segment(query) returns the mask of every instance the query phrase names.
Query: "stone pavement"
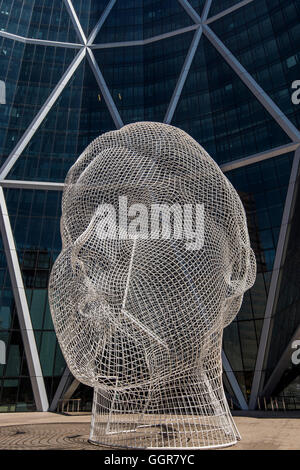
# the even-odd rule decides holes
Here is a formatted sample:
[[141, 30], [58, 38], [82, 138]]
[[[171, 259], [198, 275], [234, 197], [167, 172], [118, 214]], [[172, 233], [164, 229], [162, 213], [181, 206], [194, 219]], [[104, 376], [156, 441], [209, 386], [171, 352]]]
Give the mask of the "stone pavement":
[[[89, 430], [91, 415], [82, 414], [75, 416], [69, 416], [52, 413], [0, 413], [0, 449], [39, 450], [45, 449], [50, 450], [99, 450], [108, 448], [98, 447], [88, 443]], [[300, 450], [300, 413], [253, 413], [249, 416], [234, 416], [235, 421], [243, 439], [237, 445], [223, 450]]]

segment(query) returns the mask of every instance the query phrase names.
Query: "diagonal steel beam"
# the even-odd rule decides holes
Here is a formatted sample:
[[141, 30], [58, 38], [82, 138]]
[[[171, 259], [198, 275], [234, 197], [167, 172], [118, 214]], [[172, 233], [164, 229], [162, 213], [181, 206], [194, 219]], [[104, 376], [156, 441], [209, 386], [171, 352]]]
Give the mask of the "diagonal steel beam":
[[145, 45], [162, 40], [191, 31], [199, 28], [198, 23], [193, 25], [189, 26], [175, 30], [155, 36], [150, 37], [146, 39], [143, 39], [131, 41], [125, 41], [108, 43], [94, 44], [88, 45], [92, 49], [102, 49], [107, 48], [124, 47], [141, 46]]
[[190, 4], [187, 0], [178, 0], [178, 1], [187, 13], [196, 24], [201, 24], [201, 18], [195, 10]]
[[0, 189], [0, 227], [5, 254], [9, 272], [19, 322], [29, 373], [37, 411], [48, 411], [48, 400], [38, 353], [26, 296], [21, 272], [17, 253], [14, 240], [2, 187]]
[[266, 93], [240, 63], [235, 57], [210, 28], [209, 26], [204, 24], [203, 27], [203, 32], [212, 44], [225, 60], [253, 94], [291, 139], [293, 142], [300, 142], [300, 132]]
[[110, 93], [103, 76], [95, 59], [93, 52], [87, 47], [87, 56], [92, 69], [107, 106], [113, 120], [118, 130], [124, 125], [116, 106]]
[[223, 172], [231, 171], [232, 170], [246, 166], [281, 155], [295, 151], [300, 145], [300, 143], [295, 142], [295, 143], [288, 144], [278, 147], [259, 153], [252, 155], [220, 165]]
[[79, 21], [78, 17], [74, 8], [71, 0], [63, 0], [64, 3], [68, 11], [77, 34], [81, 42], [84, 46], [87, 42], [87, 40], [84, 32]]
[[59, 401], [62, 397], [63, 393], [66, 389], [69, 382], [70, 383], [71, 382], [73, 377], [68, 367], [66, 365], [63, 375], [62, 375], [59, 383], [51, 403], [49, 409], [49, 411], [56, 412]]
[[47, 46], [59, 47], [70, 48], [82, 48], [83, 46], [82, 44], [72, 43], [57, 41], [45, 40], [41, 39], [29, 38], [21, 36], [11, 33], [4, 31], [0, 31], [0, 37], [3, 37], [9, 39], [27, 44], [33, 44]]
[[0, 169], [0, 180], [3, 180], [7, 175], [31, 139], [54, 104], [69, 81], [77, 68], [85, 56], [86, 49], [82, 48], [78, 53], [48, 98], [31, 123]]
[[222, 351], [222, 359], [223, 369], [226, 375], [232, 389], [238, 402], [241, 409], [244, 410], [248, 410], [248, 406], [245, 399], [243, 394], [237, 381], [228, 359], [223, 349]]
[[255, 0], [244, 0], [234, 5], [207, 19], [202, 21], [206, 23], [204, 24], [209, 24], [229, 14], [254, 1]]
[[163, 122], [169, 124], [172, 119], [177, 105], [184, 85], [192, 63], [200, 40], [202, 33], [202, 26], [199, 26], [195, 33], [189, 49], [178, 80], [174, 91], [172, 96]]
[[5, 179], [0, 181], [0, 187], [11, 188], [36, 189], [47, 190], [62, 191], [64, 188], [64, 183], [48, 182], [41, 181], [23, 180], [9, 180]]
[[281, 269], [284, 259], [285, 249], [287, 245], [290, 225], [290, 219], [294, 204], [297, 187], [297, 178], [299, 170], [300, 154], [300, 147], [295, 153], [288, 189], [285, 204], [276, 252], [272, 274], [263, 324], [261, 334], [259, 347], [256, 362], [249, 405], [249, 409], [255, 409], [258, 396], [263, 385], [262, 382], [264, 362], [266, 357], [271, 331], [271, 322], [278, 294], [278, 287]]
[[208, 16], [212, 2], [212, 0], [206, 0], [201, 16], [201, 21], [204, 23], [206, 20]]
[[87, 45], [89, 45], [93, 44], [94, 41], [102, 26], [106, 20], [109, 14], [116, 2], [116, 0], [110, 0], [108, 4], [102, 14], [99, 20], [88, 38]]

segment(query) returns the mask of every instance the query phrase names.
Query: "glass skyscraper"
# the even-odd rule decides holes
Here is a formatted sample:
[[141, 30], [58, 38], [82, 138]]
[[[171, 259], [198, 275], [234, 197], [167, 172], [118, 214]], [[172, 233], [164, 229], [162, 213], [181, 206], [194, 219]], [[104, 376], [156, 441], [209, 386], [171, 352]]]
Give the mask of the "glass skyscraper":
[[[228, 396], [236, 408], [256, 408], [264, 397], [298, 396], [300, 407], [300, 366], [292, 357], [296, 340], [300, 338], [300, 195], [298, 191], [300, 148], [300, 107], [292, 99], [294, 82], [300, 79], [300, 1], [294, 0], [0, 0], [0, 202], [1, 206], [0, 277], [0, 411], [54, 410], [60, 398], [76, 393], [76, 383], [69, 373], [57, 342], [49, 310], [47, 288], [50, 270], [61, 248], [59, 226], [61, 197], [65, 175], [72, 164], [88, 144], [101, 133], [141, 120], [159, 121], [175, 125], [191, 134], [214, 158], [238, 191], [246, 209], [252, 245], [255, 251], [258, 269], [256, 283], [246, 295], [239, 316], [224, 332], [223, 360], [225, 385]], [[89, 396], [88, 388], [81, 387], [81, 396]]]

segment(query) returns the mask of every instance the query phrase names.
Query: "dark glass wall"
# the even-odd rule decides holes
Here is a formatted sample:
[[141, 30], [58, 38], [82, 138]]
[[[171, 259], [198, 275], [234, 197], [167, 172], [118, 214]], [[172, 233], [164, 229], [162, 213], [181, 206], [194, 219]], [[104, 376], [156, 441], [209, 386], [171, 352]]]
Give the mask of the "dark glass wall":
[[104, 75], [115, 103], [125, 124], [142, 120], [163, 121], [166, 112], [193, 36], [191, 32], [190, 32], [143, 46], [101, 49], [94, 51], [95, 57]]
[[263, 321], [275, 255], [279, 234], [284, 206], [294, 153], [274, 158], [226, 173], [226, 175], [238, 191], [246, 211], [250, 240], [256, 256], [257, 266], [257, 275], [255, 283], [251, 290], [246, 292], [242, 306], [235, 320], [224, 331], [224, 349], [246, 398], [249, 398]]
[[23, 344], [21, 333], [11, 286], [10, 277], [8, 271], [1, 237], [0, 239], [0, 336], [0, 340], [3, 341], [6, 347], [5, 356], [5, 364], [0, 364], [0, 412], [17, 411], [35, 411], [35, 406], [34, 399]]
[[[282, 266], [280, 275], [277, 295], [274, 309], [272, 313], [271, 332], [269, 340], [269, 351], [264, 377], [266, 383], [279, 361], [286, 348], [290, 347], [290, 360], [287, 366], [287, 370], [288, 374], [284, 377], [280, 385], [277, 389], [277, 393], [288, 386], [288, 377], [292, 382], [295, 371], [299, 375], [299, 365], [292, 363], [292, 353], [295, 351], [289, 343], [300, 326], [300, 291], [299, 287], [300, 283], [300, 220], [299, 216], [300, 206], [300, 192], [299, 189], [295, 198], [293, 214], [290, 223], [290, 227], [286, 244], [285, 257]], [[299, 174], [296, 182], [299, 187]]]
[[172, 123], [191, 134], [210, 154], [219, 164], [248, 156], [290, 142], [289, 138], [216, 50], [204, 36], [200, 42], [173, 118]]
[[300, 60], [300, 24], [299, 20], [300, 12], [300, 3], [296, 0], [255, 0], [241, 9], [212, 23], [211, 27], [214, 31], [247, 70], [293, 123], [300, 128], [300, 114], [299, 107], [293, 105], [291, 98], [293, 91], [291, 87], [294, 80], [299, 80]]
[[115, 128], [113, 121], [108, 111], [94, 76], [91, 70], [84, 61], [78, 68], [35, 134], [10, 172], [8, 178], [15, 179], [53, 181], [64, 181], [67, 171], [89, 143], [95, 138], [102, 133]]
[[[5, 191], [6, 200], [16, 246], [33, 327], [49, 401], [52, 399], [65, 367], [65, 362], [57, 342], [49, 308], [47, 291], [50, 272], [54, 262], [61, 249], [61, 243], [59, 227], [61, 196], [61, 192], [49, 191], [10, 189]], [[1, 299], [1, 311], [6, 312], [0, 325], [0, 331], [4, 330], [4, 326], [13, 339], [19, 338], [18, 323], [9, 283], [9, 278], [7, 270], [3, 269], [5, 293]], [[8, 354], [21, 354], [14, 345], [12, 348], [9, 342], [8, 347]], [[26, 362], [24, 357], [23, 359], [25, 370], [21, 372], [21, 356], [18, 360], [20, 375], [26, 376]], [[7, 366], [10, 372], [9, 364], [13, 364], [12, 358], [3, 372], [7, 375]]]

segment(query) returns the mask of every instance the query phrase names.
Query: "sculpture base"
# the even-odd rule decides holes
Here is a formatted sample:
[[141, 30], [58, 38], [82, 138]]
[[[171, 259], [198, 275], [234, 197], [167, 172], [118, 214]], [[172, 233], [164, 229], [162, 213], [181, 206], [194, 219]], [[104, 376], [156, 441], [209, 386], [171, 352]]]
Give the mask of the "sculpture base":
[[[111, 403], [109, 408], [107, 404], [108, 396], [102, 392], [95, 389], [94, 394], [93, 413], [90, 436], [89, 440], [92, 444], [119, 448], [152, 449], [205, 449], [232, 446], [241, 438], [233, 421], [225, 396], [223, 402], [218, 402], [217, 407], [211, 407], [212, 414], [197, 414], [195, 410], [189, 414], [182, 414], [183, 410], [177, 409], [175, 413], [159, 413], [147, 412], [150, 406], [145, 406], [144, 412], [129, 412], [116, 405], [116, 396], [115, 403]], [[201, 406], [197, 411], [201, 413]], [[206, 413], [208, 408], [206, 403]]]

